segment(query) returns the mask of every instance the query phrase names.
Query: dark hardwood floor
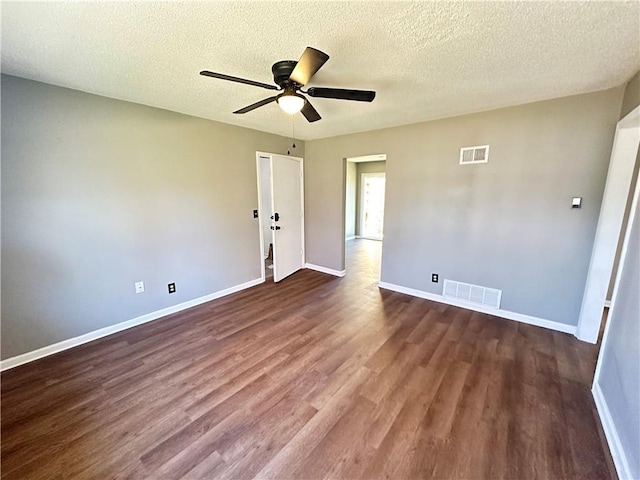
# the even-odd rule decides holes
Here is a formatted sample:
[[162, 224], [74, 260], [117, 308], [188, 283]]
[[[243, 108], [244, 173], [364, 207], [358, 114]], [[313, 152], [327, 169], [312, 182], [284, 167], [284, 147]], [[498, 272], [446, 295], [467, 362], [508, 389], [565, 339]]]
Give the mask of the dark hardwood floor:
[[577, 341], [573, 336], [378, 289], [380, 242], [361, 240], [348, 242], [348, 275], [341, 279], [306, 269], [277, 285], [270, 282], [130, 330], [2, 373], [2, 479], [89, 478], [94, 479], [253, 478], [304, 479], [335, 478], [540, 479], [563, 478], [607, 479], [614, 475], [589, 391], [598, 347]]

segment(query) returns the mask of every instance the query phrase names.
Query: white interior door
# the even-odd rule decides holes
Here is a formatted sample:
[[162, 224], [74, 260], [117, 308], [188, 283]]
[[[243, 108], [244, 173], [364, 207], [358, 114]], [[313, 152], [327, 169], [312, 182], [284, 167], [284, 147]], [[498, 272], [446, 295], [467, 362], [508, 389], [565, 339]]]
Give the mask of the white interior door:
[[272, 211], [274, 212], [271, 226], [273, 230], [274, 281], [277, 282], [304, 267], [303, 202], [303, 174], [302, 159], [272, 154], [271, 159], [272, 185]]

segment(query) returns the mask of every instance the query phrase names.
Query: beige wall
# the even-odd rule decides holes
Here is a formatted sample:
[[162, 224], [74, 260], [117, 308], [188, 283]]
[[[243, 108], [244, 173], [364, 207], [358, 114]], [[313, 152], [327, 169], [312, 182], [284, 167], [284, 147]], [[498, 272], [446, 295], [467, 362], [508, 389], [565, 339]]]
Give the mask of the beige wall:
[[[258, 219], [252, 219], [252, 210], [258, 207], [255, 150], [285, 154], [291, 143], [287, 138], [2, 75], [2, 358], [7, 358], [259, 278], [261, 273]], [[134, 281], [144, 280], [147, 292], [135, 295]], [[176, 282], [177, 293], [170, 295], [166, 292], [168, 282]], [[292, 154], [304, 157], [304, 142]]]
[[621, 119], [634, 109], [640, 104], [640, 70], [632, 77], [626, 85], [621, 108], [620, 117]]
[[[343, 250], [344, 158], [383, 152], [387, 154], [386, 177], [385, 239], [382, 267], [382, 281], [437, 294], [441, 293], [442, 284], [431, 284], [430, 273], [437, 272], [442, 280], [448, 278], [504, 290], [502, 309], [572, 325], [577, 323], [612, 143], [623, 91], [618, 89], [570, 97], [459, 117], [307, 142], [306, 147], [306, 249], [308, 262], [338, 270], [344, 269]], [[490, 161], [487, 165], [458, 166], [460, 147], [490, 144]], [[575, 211], [570, 208], [571, 196], [583, 196], [583, 208]]]

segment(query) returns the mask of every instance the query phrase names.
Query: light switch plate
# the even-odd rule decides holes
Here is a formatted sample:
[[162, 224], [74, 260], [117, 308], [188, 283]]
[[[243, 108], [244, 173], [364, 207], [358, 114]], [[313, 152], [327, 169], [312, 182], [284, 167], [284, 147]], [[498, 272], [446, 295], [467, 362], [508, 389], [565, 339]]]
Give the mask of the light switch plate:
[[582, 198], [583, 197], [573, 197], [572, 200], [571, 208], [581, 208]]
[[135, 290], [137, 294], [144, 293], [145, 289], [144, 288], [144, 282], [142, 281], [138, 281], [140, 282], [135, 282]]

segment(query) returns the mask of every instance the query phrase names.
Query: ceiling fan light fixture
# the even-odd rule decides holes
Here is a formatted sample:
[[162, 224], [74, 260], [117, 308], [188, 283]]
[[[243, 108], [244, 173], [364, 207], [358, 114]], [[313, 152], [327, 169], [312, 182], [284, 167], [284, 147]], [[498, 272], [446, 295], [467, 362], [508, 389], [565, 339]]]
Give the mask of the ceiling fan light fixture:
[[204, 70], [200, 72], [201, 75], [219, 79], [263, 88], [269, 90], [277, 90], [279, 93], [232, 112], [236, 114], [245, 114], [263, 106], [276, 102], [285, 113], [292, 115], [300, 112], [309, 123], [316, 122], [322, 118], [309, 100], [298, 92], [302, 92], [311, 97], [329, 98], [352, 101], [369, 102], [374, 100], [376, 92], [372, 91], [319, 87], [312, 87], [304, 91], [300, 89], [306, 86], [319, 69], [328, 61], [330, 55], [308, 46], [298, 61], [286, 60], [276, 62], [271, 69], [276, 86], [244, 78]]
[[277, 102], [281, 109], [286, 113], [292, 115], [297, 113], [301, 111], [305, 104], [306, 100], [302, 95], [292, 92], [285, 92], [277, 97]]

